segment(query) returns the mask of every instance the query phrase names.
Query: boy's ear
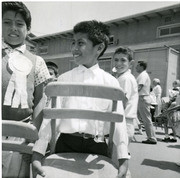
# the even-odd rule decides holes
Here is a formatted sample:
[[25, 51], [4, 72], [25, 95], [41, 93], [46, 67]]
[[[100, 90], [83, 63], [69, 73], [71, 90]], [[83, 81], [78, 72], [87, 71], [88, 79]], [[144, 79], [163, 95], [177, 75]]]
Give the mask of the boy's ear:
[[29, 29], [27, 32], [27, 34], [28, 36], [31, 32]]
[[132, 69], [135, 63], [134, 59], [133, 61], [132, 59], [129, 64], [129, 68]]
[[98, 49], [99, 52], [101, 53], [105, 47], [104, 43], [100, 43], [102, 44], [99, 44]]

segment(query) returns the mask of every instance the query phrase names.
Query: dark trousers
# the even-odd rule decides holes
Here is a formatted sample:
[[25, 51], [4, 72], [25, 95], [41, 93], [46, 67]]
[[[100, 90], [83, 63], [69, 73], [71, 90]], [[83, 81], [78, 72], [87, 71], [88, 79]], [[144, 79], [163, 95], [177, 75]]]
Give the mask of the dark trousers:
[[74, 136], [70, 134], [66, 134], [62, 133], [61, 134], [57, 141], [55, 149], [55, 153], [73, 152], [82, 153], [86, 153], [97, 154], [101, 155], [108, 156], [108, 148], [106, 143], [105, 142], [101, 142], [99, 143], [95, 142], [93, 138], [90, 138], [86, 139], [82, 137]]

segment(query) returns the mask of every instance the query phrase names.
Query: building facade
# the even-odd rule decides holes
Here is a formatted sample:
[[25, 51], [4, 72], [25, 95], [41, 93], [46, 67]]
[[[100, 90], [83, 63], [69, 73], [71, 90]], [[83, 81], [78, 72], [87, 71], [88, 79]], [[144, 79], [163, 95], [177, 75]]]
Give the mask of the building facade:
[[[111, 73], [113, 65], [112, 60], [112, 55], [116, 48], [120, 46], [126, 46], [131, 48], [134, 52], [134, 58], [136, 62], [139, 60], [143, 60], [147, 61], [148, 65], [147, 71], [149, 74], [151, 79], [156, 78], [160, 78], [163, 91], [163, 95], [168, 95], [168, 88], [172, 88], [172, 81], [180, 77], [180, 17], [180, 3], [175, 5], [138, 14], [105, 22], [106, 24], [110, 26], [110, 33], [111, 33], [109, 46], [106, 52], [100, 59], [99, 63], [101, 68], [102, 68], [106, 71]], [[31, 40], [37, 43], [37, 54], [43, 57], [45, 61], [51, 61], [55, 63], [59, 66], [59, 75], [75, 67], [70, 49], [71, 42], [72, 38], [72, 30], [63, 32], [37, 37], [32, 38]], [[135, 70], [133, 67], [132, 71], [135, 76], [137, 75]]]

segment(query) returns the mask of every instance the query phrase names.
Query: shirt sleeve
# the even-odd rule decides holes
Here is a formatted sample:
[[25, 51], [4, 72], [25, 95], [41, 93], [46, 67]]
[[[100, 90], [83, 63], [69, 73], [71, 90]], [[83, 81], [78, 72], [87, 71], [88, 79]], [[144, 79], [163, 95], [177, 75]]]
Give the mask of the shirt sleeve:
[[[122, 115], [123, 115], [123, 121], [121, 122], [116, 122], [115, 125], [114, 133], [113, 137], [113, 141], [116, 147], [117, 151], [117, 158], [120, 159], [130, 159], [130, 155], [127, 153], [129, 152], [128, 149], [128, 137], [126, 123], [125, 117], [125, 113], [123, 105], [123, 103], [122, 101], [118, 101], [117, 108], [117, 112]], [[114, 81], [114, 86], [120, 88], [121, 88], [119, 84], [118, 79], [116, 83]]]
[[115, 128], [114, 132], [113, 141], [117, 149], [117, 158], [120, 159], [130, 159], [130, 155], [128, 153], [128, 138], [126, 124], [124, 111], [122, 101], [119, 101], [118, 103], [117, 110], [119, 113], [123, 115], [123, 121], [121, 122], [115, 123]]
[[35, 143], [33, 149], [33, 151], [37, 152], [43, 155], [45, 155], [48, 144], [50, 142], [51, 138], [51, 120], [49, 119], [43, 119], [43, 121], [40, 128], [39, 133], [39, 138]]
[[46, 81], [52, 77], [50, 75], [47, 67], [44, 60], [39, 56], [37, 56], [37, 59], [35, 69], [35, 86], [37, 86], [42, 83]]
[[137, 79], [138, 86], [139, 85], [145, 85], [146, 77], [142, 71], [141, 75], [140, 73]]
[[[45, 118], [43, 118], [43, 121], [40, 128], [38, 135], [39, 135], [39, 139], [35, 142], [33, 149], [33, 151], [37, 152], [43, 155], [45, 155], [48, 145], [48, 142], [49, 144], [52, 137], [51, 123], [51, 119]], [[56, 141], [59, 136], [60, 134], [59, 126], [60, 128], [61, 119], [57, 119], [56, 122], [56, 129], [55, 133]], [[61, 107], [61, 103], [59, 98], [57, 101], [57, 107], [59, 108]], [[46, 107], [51, 108], [51, 101], [50, 101], [48, 106]]]

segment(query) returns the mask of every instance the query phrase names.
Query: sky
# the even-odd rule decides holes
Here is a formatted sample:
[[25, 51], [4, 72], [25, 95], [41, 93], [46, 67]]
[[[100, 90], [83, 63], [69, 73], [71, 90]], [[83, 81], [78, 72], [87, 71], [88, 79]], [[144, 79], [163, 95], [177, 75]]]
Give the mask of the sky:
[[31, 12], [32, 18], [32, 25], [31, 32], [37, 36], [41, 36], [49, 34], [63, 32], [63, 31], [72, 30], [73, 26], [77, 23], [84, 20], [91, 20], [95, 19], [103, 22], [140, 13], [159, 8], [169, 6], [175, 4], [180, 3], [180, 1], [23, 1]]

